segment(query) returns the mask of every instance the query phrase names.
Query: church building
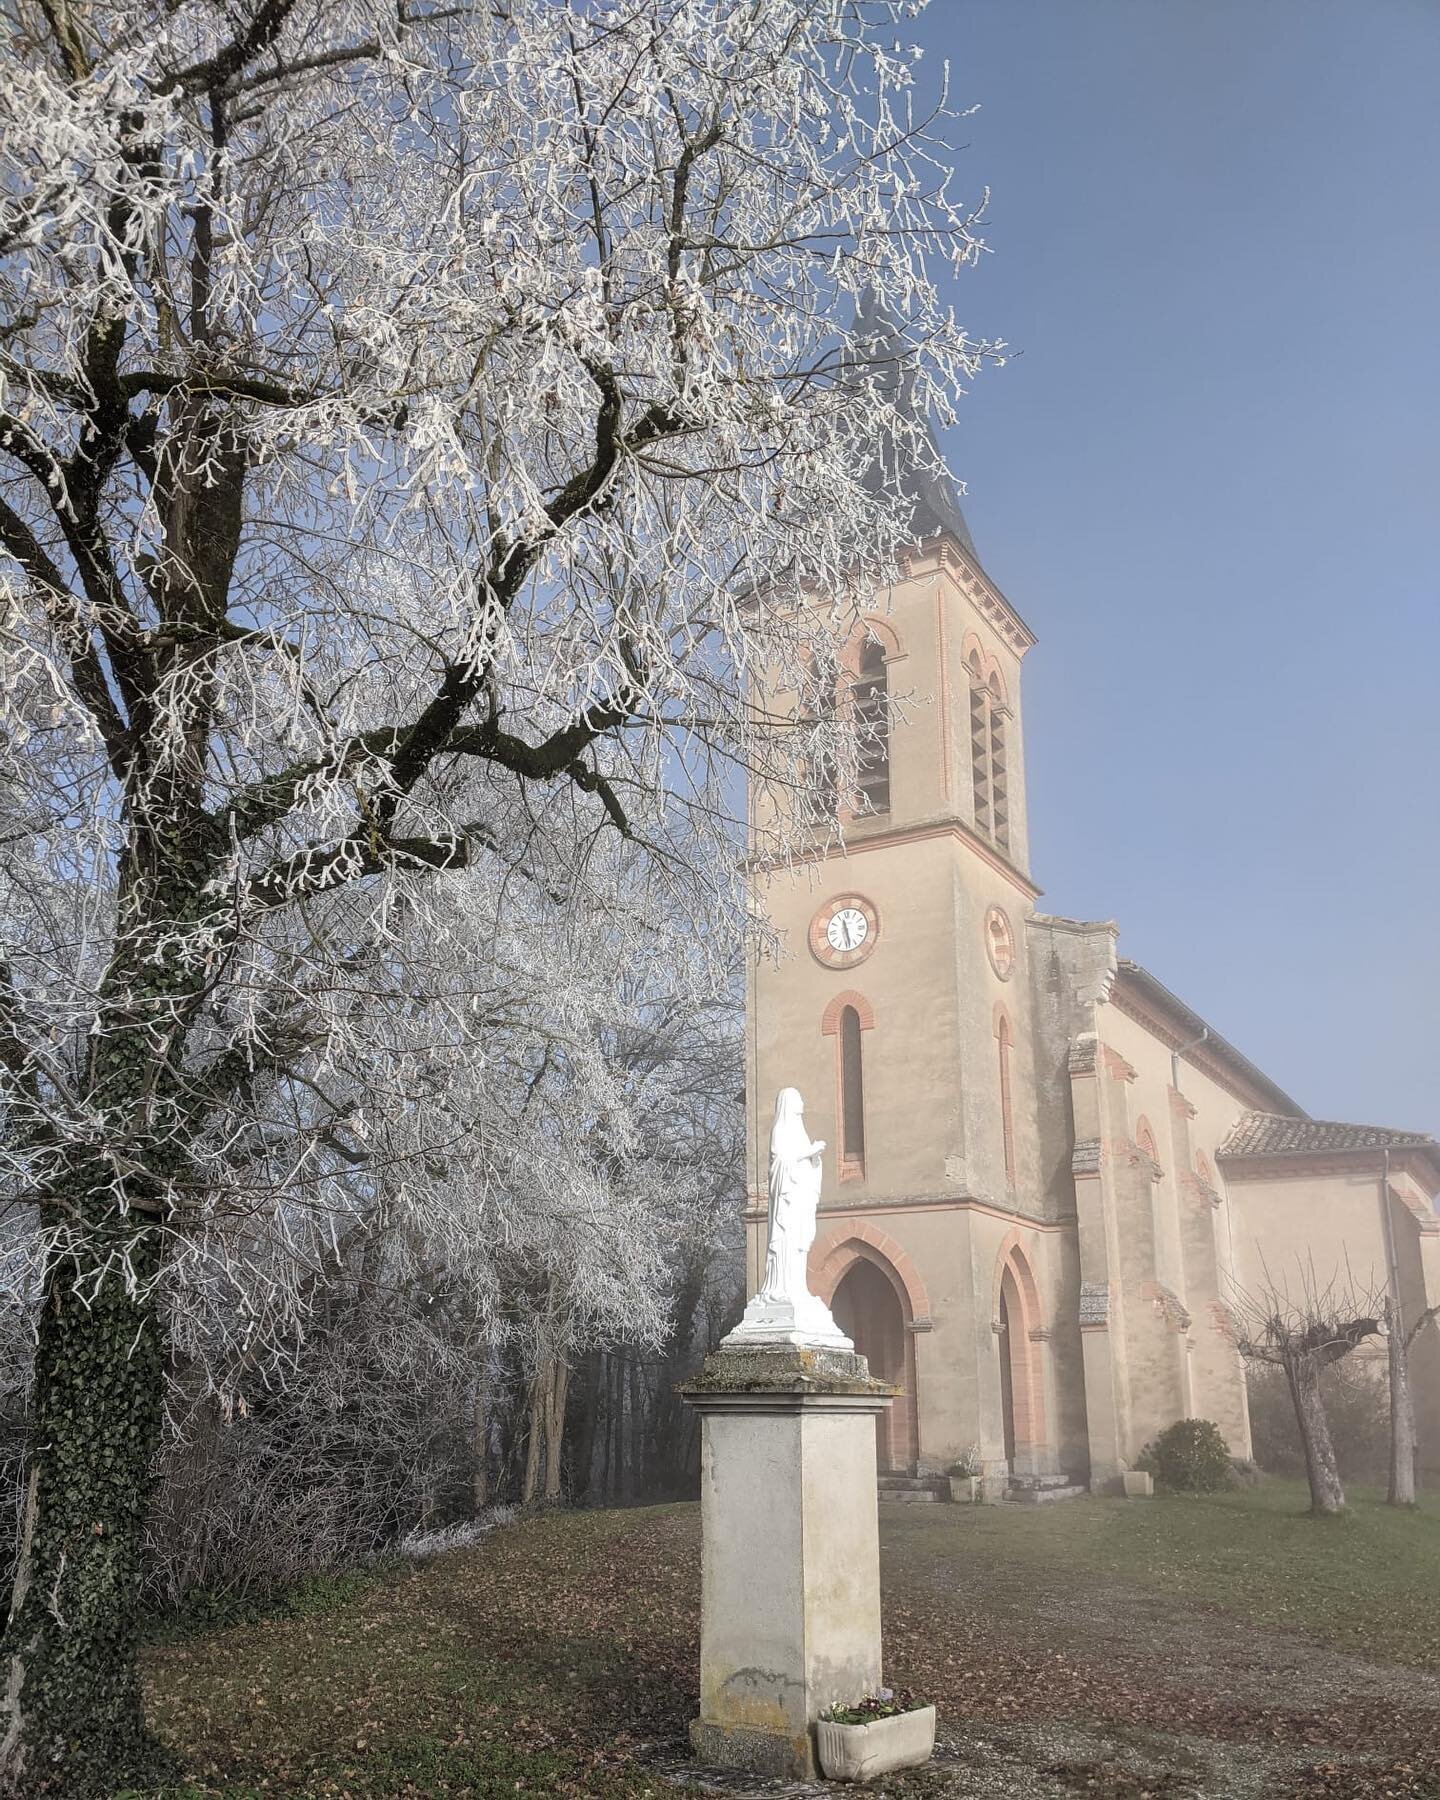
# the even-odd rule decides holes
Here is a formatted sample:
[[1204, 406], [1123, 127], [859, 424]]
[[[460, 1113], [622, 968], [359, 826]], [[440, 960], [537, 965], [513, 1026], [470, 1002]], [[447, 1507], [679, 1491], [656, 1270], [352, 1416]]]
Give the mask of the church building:
[[[1236, 1309], [1265, 1291], [1337, 1279], [1366, 1296], [1392, 1294], [1409, 1320], [1440, 1299], [1440, 1145], [1427, 1133], [1317, 1120], [1152, 973], [1124, 957], [1116, 924], [1061, 917], [1039, 908], [1027, 821], [1021, 665], [1035, 638], [978, 559], [953, 485], [929, 472], [912, 476], [916, 539], [897, 584], [855, 630], [844, 700], [887, 723], [863, 753], [859, 795], [844, 816], [843, 850], [819, 833], [809, 862], [782, 871], [753, 865], [758, 899], [782, 937], [785, 955], [753, 962], [748, 988], [748, 1292], [756, 1291], [765, 1260], [768, 1125], [778, 1088], [801, 1089], [810, 1136], [826, 1140], [825, 1179], [809, 1280], [877, 1374], [901, 1390], [880, 1428], [879, 1464], [897, 1489], [971, 1456], [1019, 1495], [1078, 1486], [1112, 1492], [1156, 1433], [1183, 1416], [1214, 1420], [1239, 1458], [1252, 1448]], [[1422, 1461], [1440, 1467], [1440, 1328], [1419, 1335], [1411, 1360]], [[909, 700], [887, 716], [886, 695]]]

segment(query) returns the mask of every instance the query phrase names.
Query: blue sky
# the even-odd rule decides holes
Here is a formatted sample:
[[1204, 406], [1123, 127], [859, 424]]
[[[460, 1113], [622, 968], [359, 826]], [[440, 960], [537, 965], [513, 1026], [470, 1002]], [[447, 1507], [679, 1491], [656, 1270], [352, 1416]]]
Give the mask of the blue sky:
[[953, 127], [961, 189], [993, 194], [984, 234], [994, 253], [955, 286], [956, 309], [974, 334], [1005, 337], [1013, 360], [976, 383], [946, 444], [982, 560], [1041, 640], [1025, 663], [1032, 862], [1049, 911], [1119, 920], [1122, 952], [1145, 964], [1316, 1115], [1440, 1131], [1440, 603], [1440, 437], [1440, 9], [1422, 0], [936, 0], [918, 29], [928, 79], [949, 59], [955, 99], [982, 109]]

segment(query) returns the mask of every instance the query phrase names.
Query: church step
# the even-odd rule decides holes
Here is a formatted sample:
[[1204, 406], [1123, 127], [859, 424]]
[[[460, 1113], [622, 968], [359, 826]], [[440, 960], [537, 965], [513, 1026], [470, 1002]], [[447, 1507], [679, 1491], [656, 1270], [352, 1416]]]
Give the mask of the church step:
[[1068, 1482], [1068, 1478], [1061, 1478], [1062, 1485], [1032, 1486], [1016, 1486], [1016, 1478], [1012, 1478], [1007, 1500], [1012, 1504], [1039, 1504], [1076, 1498], [1085, 1495], [1088, 1491], [1087, 1486]]
[[889, 1503], [932, 1503], [949, 1497], [948, 1481], [939, 1477], [911, 1476], [893, 1473], [881, 1473], [877, 1478], [878, 1498]]

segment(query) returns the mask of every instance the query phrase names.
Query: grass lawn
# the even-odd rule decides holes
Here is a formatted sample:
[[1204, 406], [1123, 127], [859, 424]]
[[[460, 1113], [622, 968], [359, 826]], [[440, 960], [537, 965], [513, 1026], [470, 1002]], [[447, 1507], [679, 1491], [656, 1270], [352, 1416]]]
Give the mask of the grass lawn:
[[[893, 1507], [881, 1515], [887, 1670], [940, 1702], [945, 1754], [929, 1771], [884, 1784], [886, 1794], [911, 1795], [1432, 1795], [1440, 1788], [1440, 1506], [1400, 1515], [1361, 1495], [1347, 1519], [1310, 1521], [1299, 1485], [1279, 1482], [1208, 1500], [1078, 1501], [1037, 1508]], [[145, 1658], [151, 1718], [182, 1756], [192, 1784], [170, 1796], [353, 1796], [676, 1795], [695, 1698], [698, 1618], [698, 1509], [686, 1506], [537, 1517], [421, 1567], [311, 1587], [277, 1616], [152, 1644]]]
[[[1021, 1518], [1010, 1507], [965, 1509], [959, 1514], [969, 1553], [1020, 1565], [1080, 1571], [1100, 1585], [1116, 1577], [1163, 1594], [1170, 1602], [1195, 1604], [1284, 1630], [1298, 1630], [1373, 1658], [1429, 1669], [1440, 1668], [1440, 1499], [1429, 1495], [1415, 1512], [1388, 1507], [1380, 1490], [1350, 1490], [1348, 1512], [1334, 1519], [1314, 1519], [1306, 1512], [1307, 1490], [1300, 1482], [1269, 1480], [1259, 1488], [1200, 1499], [1162, 1498], [1150, 1503], [1062, 1503], [1035, 1509], [1035, 1518]], [[899, 1541], [916, 1546], [943, 1543], [923, 1532], [906, 1533]], [[955, 1515], [947, 1508], [942, 1523], [954, 1531]]]

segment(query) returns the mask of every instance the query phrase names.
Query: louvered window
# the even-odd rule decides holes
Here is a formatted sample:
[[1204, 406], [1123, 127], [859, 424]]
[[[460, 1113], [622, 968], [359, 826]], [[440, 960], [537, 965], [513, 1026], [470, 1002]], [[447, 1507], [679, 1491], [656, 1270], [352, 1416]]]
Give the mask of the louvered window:
[[888, 812], [890, 805], [889, 727], [888, 679], [883, 645], [873, 638], [867, 638], [861, 652], [858, 676], [853, 691], [853, 704], [857, 738], [857, 780], [862, 812]]

